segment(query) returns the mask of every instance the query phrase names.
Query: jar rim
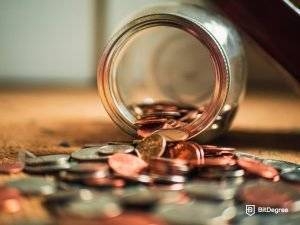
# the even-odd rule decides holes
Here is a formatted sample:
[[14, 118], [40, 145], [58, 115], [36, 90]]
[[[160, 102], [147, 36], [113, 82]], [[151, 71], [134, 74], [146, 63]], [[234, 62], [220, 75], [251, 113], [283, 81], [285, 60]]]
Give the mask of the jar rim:
[[184, 31], [190, 34], [196, 38], [207, 47], [211, 55], [215, 79], [215, 85], [211, 100], [200, 118], [196, 119], [190, 123], [179, 129], [181, 129], [188, 133], [188, 139], [192, 138], [208, 128], [214, 121], [221, 111], [226, 101], [230, 80], [227, 58], [221, 46], [211, 32], [204, 27], [199, 21], [189, 18], [179, 13], [172, 13], [160, 12], [162, 13], [150, 14], [141, 16], [132, 20], [118, 31], [112, 38], [105, 49], [98, 65], [97, 76], [98, 87], [103, 105], [111, 118], [121, 129], [130, 134], [135, 135], [137, 128], [130, 119], [130, 114], [121, 100], [115, 95], [116, 83], [113, 78], [114, 70], [113, 65], [113, 61], [115, 57], [121, 50], [124, 45], [131, 37], [139, 32], [152, 27], [159, 26], [170, 26]]

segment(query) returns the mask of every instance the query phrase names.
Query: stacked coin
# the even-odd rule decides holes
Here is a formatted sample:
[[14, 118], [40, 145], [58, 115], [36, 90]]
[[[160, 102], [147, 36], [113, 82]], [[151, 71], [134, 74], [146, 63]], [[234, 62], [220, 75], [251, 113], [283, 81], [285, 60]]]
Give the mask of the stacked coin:
[[[70, 155], [57, 155], [37, 156], [27, 153], [24, 159], [25, 171], [30, 176], [7, 182], [0, 190], [0, 213], [13, 213], [22, 210], [22, 202], [20, 196], [40, 196], [43, 200], [44, 205], [53, 216], [54, 224], [134, 224], [148, 224], [152, 222], [158, 225], [175, 225], [234, 224], [238, 225], [267, 224], [265, 218], [269, 218], [273, 225], [278, 223], [269, 214], [262, 216], [253, 216], [254, 220], [249, 220], [245, 210], [245, 205], [253, 205], [259, 207], [282, 208], [288, 210], [280, 213], [280, 224], [298, 224], [300, 209], [300, 168], [298, 164], [274, 159], [262, 159], [250, 154], [244, 153], [232, 148], [200, 144], [192, 141], [175, 141], [159, 132], [155, 132], [141, 140], [130, 143], [126, 142], [115, 142], [87, 144]], [[35, 174], [48, 175], [47, 178]], [[19, 166], [14, 172], [20, 172]], [[175, 110], [170, 106], [169, 111]], [[17, 168], [12, 166], [7, 168]]]
[[161, 129], [166, 129], [183, 127], [183, 126], [197, 118], [201, 117], [203, 110], [189, 105], [180, 105], [170, 102], [157, 102], [150, 104], [142, 104], [132, 105], [130, 108], [135, 115], [138, 119], [135, 124], [138, 128], [137, 134], [142, 137], [146, 137], [151, 135], [154, 132]]
[[84, 162], [86, 163], [74, 164], [66, 170], [59, 173], [59, 177], [62, 181], [75, 182], [87, 182], [94, 179], [105, 178], [109, 176], [109, 169], [107, 165], [103, 163], [90, 163]]
[[30, 173], [47, 173], [56, 172], [70, 168], [69, 160], [70, 156], [66, 154], [57, 154], [53, 155], [38, 156], [30, 157], [26, 157], [25, 160], [25, 171], [26, 171]]

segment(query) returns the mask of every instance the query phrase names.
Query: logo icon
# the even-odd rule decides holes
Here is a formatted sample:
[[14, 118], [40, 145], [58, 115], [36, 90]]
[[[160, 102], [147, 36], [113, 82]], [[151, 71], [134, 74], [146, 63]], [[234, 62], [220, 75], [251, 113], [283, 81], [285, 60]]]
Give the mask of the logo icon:
[[255, 213], [255, 205], [246, 205], [246, 214], [250, 216], [254, 215]]

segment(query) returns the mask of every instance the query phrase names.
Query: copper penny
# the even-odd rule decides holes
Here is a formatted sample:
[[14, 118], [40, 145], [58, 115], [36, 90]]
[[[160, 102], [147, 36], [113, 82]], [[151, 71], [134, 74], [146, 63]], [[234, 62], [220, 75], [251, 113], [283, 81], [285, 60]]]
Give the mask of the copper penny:
[[162, 129], [166, 129], [177, 128], [185, 126], [188, 123], [182, 122], [174, 119], [170, 119], [164, 123]]
[[20, 193], [17, 189], [8, 187], [0, 187], [0, 212], [11, 213], [13, 213], [18, 212], [21, 208], [21, 198], [22, 198]]
[[167, 121], [167, 118], [157, 118], [153, 117], [155, 118], [150, 118], [140, 119], [135, 122], [135, 125], [139, 126], [151, 124], [161, 124]]
[[240, 199], [248, 204], [253, 204], [259, 206], [272, 207], [287, 208], [291, 208], [292, 202], [293, 204], [293, 199], [291, 195], [291, 192], [288, 192], [289, 187], [278, 183], [276, 184], [269, 182], [255, 182], [244, 185], [240, 190], [239, 189], [238, 195]]
[[183, 122], [188, 121], [192, 121], [194, 120], [200, 115], [198, 110], [191, 110], [187, 112], [184, 116], [179, 119], [181, 121], [185, 121]]
[[138, 175], [141, 171], [147, 167], [148, 165], [145, 161], [133, 155], [121, 153], [116, 153], [116, 154], [109, 156], [108, 163], [111, 168], [118, 174], [125, 176], [134, 176]]
[[205, 155], [214, 156], [220, 156], [224, 155], [229, 156], [236, 157], [235, 154], [234, 155], [235, 150], [234, 148], [220, 147], [212, 145], [202, 145], [203, 149], [204, 149]]
[[279, 175], [278, 172], [274, 167], [264, 164], [261, 162], [257, 160], [248, 158], [241, 158], [237, 160], [238, 165], [245, 170], [250, 173], [253, 174], [260, 176], [264, 178], [270, 179], [274, 179], [275, 177], [276, 181]]
[[24, 163], [20, 162], [21, 161], [18, 161], [14, 162], [4, 162], [0, 163], [0, 173], [12, 174], [21, 172], [24, 168]]
[[191, 160], [195, 160], [196, 163], [197, 161], [197, 164], [202, 164], [203, 162], [204, 155], [202, 147], [196, 143], [189, 141], [187, 142], [179, 142], [174, 146], [169, 149], [171, 158], [173, 158], [185, 160], [189, 161]]
[[147, 162], [149, 162], [152, 157], [158, 157], [162, 156], [165, 150], [166, 145], [166, 141], [164, 137], [158, 134], [153, 134], [150, 136], [145, 138], [137, 145], [136, 150], [137, 153], [139, 157]]
[[149, 165], [149, 170], [151, 174], [164, 175], [181, 175], [186, 174], [189, 170], [188, 166], [187, 165], [187, 161], [179, 159], [159, 158], [161, 157], [157, 158], [151, 158]]
[[164, 124], [147, 124], [149, 125], [144, 125], [138, 128], [137, 132], [138, 136], [143, 137], [143, 138], [148, 137], [154, 133], [156, 131], [162, 128], [163, 128]]
[[236, 164], [236, 160], [230, 157], [205, 157], [204, 160], [203, 164], [199, 164], [198, 160], [192, 160], [190, 161], [190, 165], [195, 166], [220, 166], [224, 167], [228, 166], [232, 166]]

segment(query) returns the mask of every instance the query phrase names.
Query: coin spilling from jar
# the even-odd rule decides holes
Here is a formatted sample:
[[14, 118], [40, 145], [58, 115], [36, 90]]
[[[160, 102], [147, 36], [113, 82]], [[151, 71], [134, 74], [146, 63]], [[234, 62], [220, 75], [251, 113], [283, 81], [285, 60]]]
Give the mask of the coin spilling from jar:
[[[201, 110], [185, 106], [180, 107], [170, 104], [160, 103], [151, 105], [140, 105], [132, 108], [138, 114], [136, 123], [139, 128], [138, 135], [143, 138], [129, 142], [114, 142], [86, 144], [80, 149], [70, 154], [60, 154], [41, 156], [36, 156], [29, 152], [23, 152], [23, 156], [17, 162], [0, 165], [0, 172], [7, 174], [26, 172], [29, 176], [8, 181], [0, 186], [0, 213], [12, 215], [22, 210], [24, 199], [39, 195], [45, 208], [53, 216], [48, 221], [39, 221], [39, 224], [111, 224], [126, 225], [130, 224], [145, 225], [153, 224], [162, 225], [242, 224], [298, 224], [300, 217], [300, 165], [280, 160], [270, 159], [264, 159], [240, 151], [234, 148], [210, 145], [202, 145], [192, 140], [174, 141], [173, 134], [167, 132], [169, 128], [181, 127], [201, 114]], [[265, 214], [257, 209], [277, 209], [276, 214], [271, 211]], [[38, 224], [28, 218], [21, 224]], [[255, 209], [251, 214], [246, 209], [249, 205]]]

